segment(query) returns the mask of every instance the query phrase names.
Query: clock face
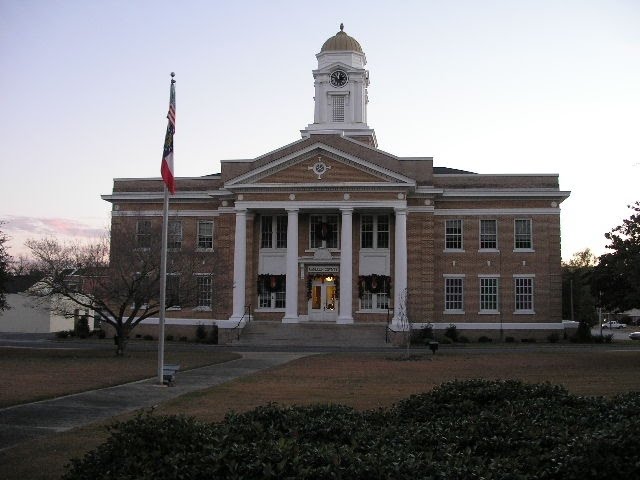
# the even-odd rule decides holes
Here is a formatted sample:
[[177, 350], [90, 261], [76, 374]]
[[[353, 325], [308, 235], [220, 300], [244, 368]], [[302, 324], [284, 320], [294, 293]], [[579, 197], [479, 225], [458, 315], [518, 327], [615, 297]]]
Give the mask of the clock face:
[[348, 77], [346, 73], [344, 71], [340, 70], [336, 70], [331, 74], [330, 79], [330, 83], [335, 87], [341, 87], [345, 85], [348, 81]]

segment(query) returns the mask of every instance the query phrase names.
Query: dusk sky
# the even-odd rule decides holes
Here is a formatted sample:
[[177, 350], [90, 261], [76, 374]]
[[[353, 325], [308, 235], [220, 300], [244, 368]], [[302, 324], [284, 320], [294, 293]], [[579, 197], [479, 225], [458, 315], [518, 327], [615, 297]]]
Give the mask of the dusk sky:
[[252, 158], [299, 139], [299, 131], [313, 121], [313, 71], [322, 42], [339, 31], [339, 24], [364, 47], [370, 73], [368, 125], [375, 129], [380, 148], [397, 156], [434, 156], [434, 164], [481, 173], [559, 173], [561, 189], [573, 192], [562, 205], [562, 259], [588, 247], [600, 255], [606, 250], [604, 234], [631, 214], [627, 206], [640, 197], [640, 0], [436, 1], [353, 1], [317, 3], [294, 1], [146, 1], [0, 0], [0, 88], [3, 110], [0, 120], [2, 187], [0, 191], [0, 228], [11, 238], [9, 254], [24, 253], [23, 240], [48, 236], [89, 241], [108, 229], [110, 205], [99, 197], [111, 192], [113, 178], [159, 176], [169, 94], [170, 71], [176, 72], [177, 120], [175, 143], [175, 175], [198, 176], [220, 172], [220, 159]]

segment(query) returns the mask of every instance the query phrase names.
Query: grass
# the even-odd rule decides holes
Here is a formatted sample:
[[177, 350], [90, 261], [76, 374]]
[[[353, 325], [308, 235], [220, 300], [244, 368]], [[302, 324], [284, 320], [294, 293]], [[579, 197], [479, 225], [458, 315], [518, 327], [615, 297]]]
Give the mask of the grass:
[[[94, 389], [108, 387], [155, 376], [157, 371], [157, 353], [153, 351], [126, 351], [124, 356], [117, 358], [112, 350], [56, 349], [30, 349], [5, 347], [0, 349], [0, 369], [3, 373], [2, 390], [0, 397], [0, 408]], [[168, 349], [165, 356], [166, 363], [180, 363], [183, 370], [226, 361], [240, 356], [229, 352], [220, 352], [190, 349], [172, 351]]]
[[[582, 395], [611, 395], [640, 389], [640, 378], [637, 374], [637, 365], [640, 361], [640, 350], [617, 350], [613, 347], [587, 347], [557, 351], [523, 351], [471, 353], [456, 349], [442, 349], [433, 357], [429, 352], [416, 361], [398, 361], [403, 355], [397, 352], [382, 354], [330, 354], [305, 357], [278, 367], [206, 390], [185, 395], [159, 406], [160, 413], [193, 415], [204, 421], [220, 421], [229, 410], [245, 411], [268, 402], [285, 404], [340, 403], [363, 409], [385, 407], [411, 394], [430, 390], [436, 385], [450, 380], [475, 378], [498, 379], [512, 378], [534, 383], [546, 381], [563, 385], [571, 392]], [[105, 426], [111, 421], [46, 437], [21, 444], [0, 454], [0, 477], [8, 479], [57, 479], [70, 458], [80, 456], [106, 440]]]

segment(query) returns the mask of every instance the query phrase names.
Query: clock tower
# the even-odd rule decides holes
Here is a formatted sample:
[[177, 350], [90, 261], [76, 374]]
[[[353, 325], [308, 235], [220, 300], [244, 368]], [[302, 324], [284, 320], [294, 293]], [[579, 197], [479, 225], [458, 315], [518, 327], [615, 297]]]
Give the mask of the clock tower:
[[368, 99], [367, 90], [369, 83], [369, 72], [365, 69], [366, 57], [358, 41], [346, 34], [342, 23], [339, 32], [325, 42], [317, 55], [318, 67], [313, 73], [315, 90], [314, 122], [301, 131], [303, 139], [314, 133], [334, 133], [343, 135], [373, 147], [378, 147], [374, 130], [367, 126], [367, 107]]

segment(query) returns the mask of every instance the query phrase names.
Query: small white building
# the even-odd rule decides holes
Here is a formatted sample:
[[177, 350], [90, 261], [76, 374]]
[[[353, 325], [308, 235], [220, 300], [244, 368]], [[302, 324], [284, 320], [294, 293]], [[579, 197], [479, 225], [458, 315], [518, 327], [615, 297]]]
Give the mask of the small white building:
[[[7, 303], [10, 308], [0, 313], [0, 332], [11, 333], [50, 333], [65, 330], [73, 330], [76, 323], [84, 314], [90, 315], [89, 311], [81, 309], [71, 301], [58, 297], [47, 297], [41, 298], [30, 295], [28, 291], [36, 284], [38, 278], [30, 278], [18, 277], [9, 287], [6, 295]], [[89, 325], [92, 330], [92, 323], [91, 319]]]

